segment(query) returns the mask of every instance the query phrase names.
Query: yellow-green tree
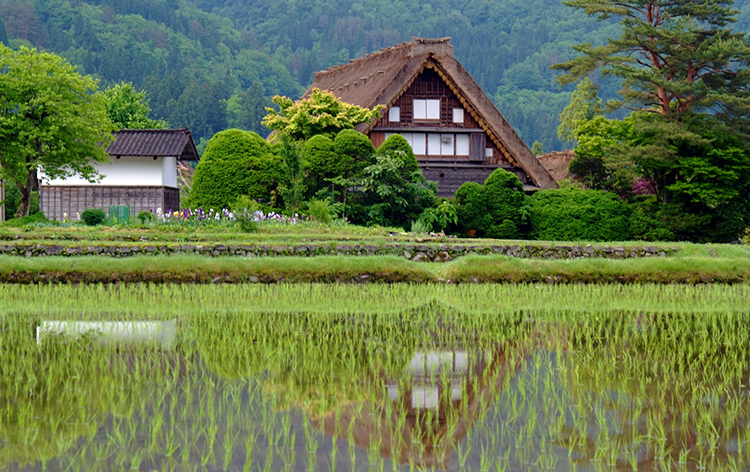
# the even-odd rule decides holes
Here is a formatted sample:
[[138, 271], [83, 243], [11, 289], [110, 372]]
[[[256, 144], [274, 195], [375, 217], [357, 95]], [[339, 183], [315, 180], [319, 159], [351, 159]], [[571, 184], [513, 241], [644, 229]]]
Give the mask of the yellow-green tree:
[[106, 89], [103, 93], [106, 100], [106, 107], [107, 113], [112, 122], [120, 129], [163, 129], [167, 127], [165, 120], [154, 120], [149, 118], [150, 111], [149, 101], [146, 97], [146, 91], [137, 92], [131, 83], [120, 83]]
[[313, 89], [309, 98], [299, 100], [295, 102], [285, 96], [275, 96], [272, 101], [279, 106], [279, 112], [271, 108], [266, 108], [268, 113], [261, 123], [273, 131], [287, 135], [296, 140], [306, 140], [316, 135], [324, 135], [332, 139], [340, 131], [344, 129], [352, 129], [359, 123], [369, 123], [379, 118], [383, 106], [377, 106], [372, 110], [343, 102], [338, 99], [330, 92]]

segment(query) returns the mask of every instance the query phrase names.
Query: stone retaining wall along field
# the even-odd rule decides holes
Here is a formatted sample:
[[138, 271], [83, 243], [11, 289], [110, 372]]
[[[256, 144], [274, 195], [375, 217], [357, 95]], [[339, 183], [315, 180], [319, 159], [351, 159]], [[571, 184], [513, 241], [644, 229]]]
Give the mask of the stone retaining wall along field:
[[521, 258], [558, 259], [572, 259], [594, 257], [617, 259], [644, 257], [665, 257], [676, 252], [675, 248], [653, 246], [633, 247], [548, 245], [538, 244], [508, 245], [457, 245], [435, 244], [309, 244], [281, 245], [241, 244], [231, 245], [217, 244], [148, 244], [63, 245], [55, 244], [16, 244], [0, 244], [0, 254], [30, 257], [57, 256], [81, 256], [94, 255], [116, 257], [128, 257], [136, 255], [149, 255], [194, 254], [214, 257], [223, 256], [266, 257], [309, 257], [319, 255], [399, 255], [416, 262], [445, 262], [466, 254], [501, 254]]

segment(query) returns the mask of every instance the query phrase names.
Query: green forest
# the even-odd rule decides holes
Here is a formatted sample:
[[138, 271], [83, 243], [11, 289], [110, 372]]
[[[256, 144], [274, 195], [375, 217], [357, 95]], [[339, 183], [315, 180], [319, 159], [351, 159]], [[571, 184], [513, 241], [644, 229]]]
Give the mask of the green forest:
[[[340, 0], [295, 1], [179, 0], [53, 0], [14, 1], [0, 0], [0, 38], [15, 48], [23, 44], [59, 54], [78, 67], [78, 72], [100, 78], [102, 88], [125, 81], [148, 93], [153, 119], [164, 119], [173, 127], [189, 126], [197, 141], [205, 143], [215, 132], [232, 127], [268, 134], [260, 123], [272, 96], [279, 94], [296, 98], [311, 84], [313, 72], [416, 37], [451, 36], [457, 58], [475, 78], [529, 145], [538, 139], [546, 152], [571, 147], [556, 136], [560, 113], [569, 102], [574, 86], [560, 88], [549, 65], [571, 59], [574, 44], [589, 42], [596, 45], [620, 34], [617, 22], [600, 22], [555, 0], [465, 0], [344, 2]], [[750, 10], [742, 0], [735, 4], [742, 12], [734, 29], [745, 32], [750, 21]], [[619, 85], [610, 80], [600, 83], [600, 97], [612, 98]]]

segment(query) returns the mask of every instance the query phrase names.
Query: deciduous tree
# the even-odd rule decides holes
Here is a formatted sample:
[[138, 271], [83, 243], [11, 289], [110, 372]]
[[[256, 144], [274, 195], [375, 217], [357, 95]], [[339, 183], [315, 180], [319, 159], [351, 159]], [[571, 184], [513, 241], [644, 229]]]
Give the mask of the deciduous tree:
[[272, 101], [281, 108], [278, 112], [271, 108], [266, 108], [268, 113], [261, 123], [270, 129], [287, 135], [296, 140], [306, 140], [316, 135], [324, 135], [332, 139], [340, 130], [354, 128], [357, 124], [371, 122], [379, 118], [383, 106], [378, 106], [371, 110], [343, 102], [338, 99], [330, 92], [313, 89], [310, 97], [295, 102], [284, 96], [275, 96]]
[[106, 102], [106, 106], [107, 114], [112, 122], [120, 129], [162, 129], [166, 128], [166, 122], [163, 120], [153, 120], [149, 118], [150, 109], [148, 100], [145, 91], [137, 92], [131, 83], [121, 83], [108, 88], [103, 92]]
[[59, 56], [23, 47], [17, 52], [0, 44], [0, 177], [17, 186], [21, 194], [21, 202], [16, 216], [28, 215], [32, 191], [38, 187], [39, 173], [42, 169], [47, 179], [62, 178], [77, 175], [94, 182], [99, 176], [92, 164], [108, 160], [106, 149], [112, 138], [113, 125], [106, 113], [104, 96], [97, 94], [97, 83], [92, 77], [78, 75], [73, 66]]

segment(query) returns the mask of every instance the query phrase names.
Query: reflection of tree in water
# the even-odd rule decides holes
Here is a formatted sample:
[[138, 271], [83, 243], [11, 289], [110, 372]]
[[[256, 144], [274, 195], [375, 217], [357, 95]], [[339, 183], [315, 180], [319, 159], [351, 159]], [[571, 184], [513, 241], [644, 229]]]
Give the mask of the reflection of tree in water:
[[588, 464], [592, 459], [636, 467], [640, 470], [661, 470], [665, 463], [677, 464], [681, 467], [717, 469], [721, 465], [747, 461], [750, 444], [750, 405], [748, 401], [750, 347], [750, 318], [747, 314], [675, 313], [660, 313], [636, 316], [606, 316], [594, 323], [583, 323], [573, 330], [570, 339], [573, 352], [561, 359], [560, 372], [572, 411], [572, 421], [568, 421], [562, 431], [562, 442], [582, 464]]

